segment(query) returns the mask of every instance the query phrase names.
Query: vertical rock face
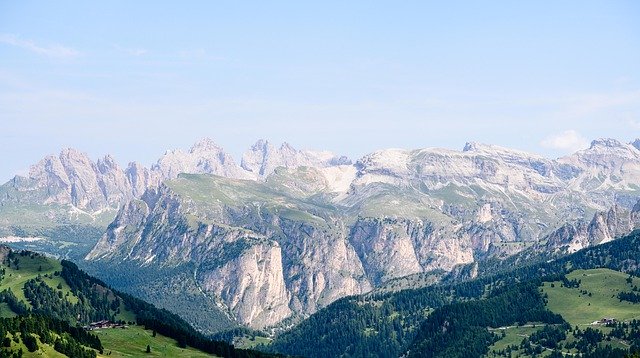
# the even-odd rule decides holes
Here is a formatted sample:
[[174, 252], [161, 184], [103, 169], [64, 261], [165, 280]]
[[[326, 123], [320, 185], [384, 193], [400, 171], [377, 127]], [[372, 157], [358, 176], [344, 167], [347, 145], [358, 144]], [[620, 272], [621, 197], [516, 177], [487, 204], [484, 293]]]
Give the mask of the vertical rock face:
[[147, 188], [156, 187], [159, 183], [161, 178], [156, 172], [152, 172], [141, 164], [136, 162], [130, 162], [124, 172], [127, 179], [131, 186], [132, 193], [134, 197], [139, 198], [145, 192]]
[[[123, 208], [100, 241], [86, 258], [91, 260], [120, 261], [132, 261], [144, 266], [156, 265], [160, 267], [194, 265], [193, 275], [202, 292], [222, 303], [239, 322], [255, 328], [262, 328], [273, 325], [292, 315], [306, 315], [346, 295], [360, 294], [369, 291], [372, 287], [360, 261], [348, 238], [348, 228], [338, 217], [318, 216], [299, 209], [300, 202], [276, 194], [267, 202], [257, 203], [258, 198], [250, 197], [248, 205], [231, 201], [227, 203], [185, 197], [183, 193], [206, 188], [215, 192], [220, 185], [248, 185], [242, 182], [231, 182], [223, 178], [194, 176], [171, 181], [155, 190], [149, 190], [140, 201], [135, 201]], [[249, 193], [261, 193], [262, 185], [255, 183], [245, 190]], [[278, 200], [285, 200], [280, 206], [272, 207]], [[215, 193], [214, 198], [226, 193]]]
[[410, 231], [407, 223], [391, 219], [361, 219], [353, 227], [350, 236], [352, 242], [374, 285], [378, 285], [387, 280], [423, 271], [414, 247], [414, 240], [417, 233]]
[[70, 192], [72, 204], [77, 207], [95, 210], [101, 207], [105, 203], [106, 199], [104, 193], [100, 188], [98, 180], [100, 175], [95, 164], [89, 159], [87, 155], [72, 149], [67, 149], [62, 152], [60, 156], [61, 163], [64, 168], [70, 183]]
[[289, 304], [289, 296], [283, 276], [281, 250], [276, 242], [254, 245], [241, 252], [241, 254], [218, 267], [200, 273], [198, 277], [204, 291], [220, 298], [230, 310], [239, 322], [257, 328], [262, 328], [274, 325], [292, 314]]
[[310, 221], [284, 217], [275, 217], [273, 222], [281, 231], [282, 235], [278, 235], [278, 239], [283, 249], [283, 267], [288, 289], [292, 294], [291, 308], [299, 314], [307, 314], [327, 305], [337, 299], [349, 295], [367, 292], [372, 288], [361, 262], [348, 239], [345, 224], [337, 218], [328, 217], [321, 221]]
[[125, 173], [110, 155], [108, 155], [97, 161], [96, 166], [98, 177], [97, 176], [98, 187], [105, 198], [107, 205], [117, 207], [121, 204], [133, 198], [134, 194], [132, 188], [132, 184]]
[[[53, 156], [48, 156], [35, 165], [30, 170], [29, 175], [30, 183], [26, 178], [18, 184], [18, 180], [14, 178], [15, 187], [19, 190], [46, 190], [48, 197], [45, 202], [71, 203], [72, 199], [70, 193], [71, 183], [64, 167], [59, 157]], [[19, 185], [25, 182], [26, 185]]]

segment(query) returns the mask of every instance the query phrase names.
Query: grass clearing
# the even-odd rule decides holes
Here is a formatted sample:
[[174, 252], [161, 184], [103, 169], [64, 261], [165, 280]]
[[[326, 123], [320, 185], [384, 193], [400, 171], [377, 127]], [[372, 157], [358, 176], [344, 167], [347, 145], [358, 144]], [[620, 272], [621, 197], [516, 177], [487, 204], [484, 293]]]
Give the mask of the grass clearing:
[[530, 336], [533, 333], [541, 329], [546, 325], [543, 324], [533, 324], [529, 323], [522, 326], [514, 326], [496, 329], [489, 329], [494, 333], [500, 335], [503, 331], [506, 335], [489, 347], [489, 353], [504, 350], [509, 346], [515, 345], [519, 346], [523, 339]]
[[[201, 357], [210, 357], [212, 356], [190, 347], [184, 348], [177, 347], [177, 342], [173, 339], [158, 334], [153, 338], [151, 330], [146, 330], [140, 326], [130, 326], [126, 329], [118, 328], [110, 328], [91, 331], [100, 338], [104, 348], [104, 354], [101, 356], [116, 357], [192, 357], [196, 358]], [[151, 348], [151, 353], [146, 353], [146, 348], [148, 344]]]
[[257, 336], [255, 337], [242, 337], [234, 341], [234, 345], [239, 348], [248, 349], [252, 349], [259, 345], [267, 345], [272, 342], [272, 338], [264, 337]]
[[[626, 282], [628, 275], [624, 273], [607, 269], [593, 269], [591, 270], [577, 270], [565, 275], [569, 280], [576, 279], [581, 281], [580, 287], [576, 288], [561, 287], [561, 282], [553, 282], [553, 288], [547, 281], [542, 287], [542, 292], [548, 294], [548, 308], [552, 311], [559, 314], [573, 326], [587, 325], [606, 317], [614, 318], [620, 321], [626, 321], [634, 319], [640, 319], [640, 305], [622, 301], [617, 298], [617, 293], [631, 291], [633, 285], [640, 285], [640, 279], [634, 278], [631, 285]], [[581, 293], [586, 290], [587, 294]]]

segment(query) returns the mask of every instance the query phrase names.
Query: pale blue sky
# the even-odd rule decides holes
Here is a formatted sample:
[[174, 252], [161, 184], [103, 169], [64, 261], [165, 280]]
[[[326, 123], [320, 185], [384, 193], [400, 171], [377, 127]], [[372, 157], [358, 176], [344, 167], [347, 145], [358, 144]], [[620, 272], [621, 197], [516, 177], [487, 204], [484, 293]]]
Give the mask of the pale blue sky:
[[329, 149], [356, 158], [375, 149], [390, 147], [417, 148], [435, 146], [460, 149], [469, 140], [502, 145], [557, 157], [597, 137], [612, 137], [627, 141], [640, 136], [640, 1], [406, 1], [318, 2], [314, 5], [291, 2], [186, 1], [174, 2], [111, 1], [83, 3], [68, 1], [0, 1], [0, 151], [0, 179], [6, 180], [48, 153], [56, 153], [63, 147], [77, 147], [95, 158], [109, 151], [123, 164], [136, 159], [149, 166], [168, 148], [187, 147], [199, 137], [210, 136], [238, 158], [258, 138], [289, 142], [299, 148]]

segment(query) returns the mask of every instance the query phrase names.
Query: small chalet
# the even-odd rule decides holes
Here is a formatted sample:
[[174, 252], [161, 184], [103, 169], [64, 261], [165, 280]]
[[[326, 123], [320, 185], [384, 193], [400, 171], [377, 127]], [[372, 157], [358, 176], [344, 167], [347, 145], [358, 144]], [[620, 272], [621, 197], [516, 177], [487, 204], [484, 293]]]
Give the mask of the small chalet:
[[93, 322], [83, 327], [84, 329], [89, 331], [98, 329], [113, 328], [127, 328], [127, 326], [123, 324], [116, 323], [106, 320], [100, 320], [102, 321]]

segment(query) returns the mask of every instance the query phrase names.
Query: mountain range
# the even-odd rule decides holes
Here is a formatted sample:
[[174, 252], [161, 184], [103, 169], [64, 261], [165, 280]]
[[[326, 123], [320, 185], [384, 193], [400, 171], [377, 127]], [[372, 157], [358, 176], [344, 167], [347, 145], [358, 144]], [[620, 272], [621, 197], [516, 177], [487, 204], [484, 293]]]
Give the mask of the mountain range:
[[[73, 252], [86, 260], [81, 265], [116, 287], [131, 292], [156, 292], [143, 298], [187, 316], [197, 306], [210, 305], [212, 323], [201, 317], [185, 317], [198, 328], [209, 333], [237, 324], [257, 329], [285, 328], [344, 296], [363, 294], [401, 278], [453, 270], [468, 265], [530, 252], [568, 253], [617, 238], [640, 225], [640, 140], [625, 144], [613, 139], [595, 139], [588, 148], [555, 160], [533, 154], [492, 145], [467, 143], [461, 151], [433, 148], [412, 150], [388, 149], [372, 152], [355, 161], [329, 152], [298, 150], [285, 143], [279, 147], [261, 139], [243, 155], [240, 164], [210, 139], [202, 139], [187, 151], [169, 150], [150, 168], [134, 162], [122, 169], [110, 155], [95, 162], [79, 150], [65, 149], [57, 156], [48, 156], [32, 167], [28, 176], [17, 176], [0, 187], [0, 232], [5, 236], [42, 236], [27, 244], [36, 246], [54, 240], [48, 233], [66, 227], [95, 227], [100, 234], [77, 239], [88, 245], [57, 243], [46, 250], [57, 255]], [[118, 268], [132, 272], [154, 272], [134, 279], [126, 277]]]

